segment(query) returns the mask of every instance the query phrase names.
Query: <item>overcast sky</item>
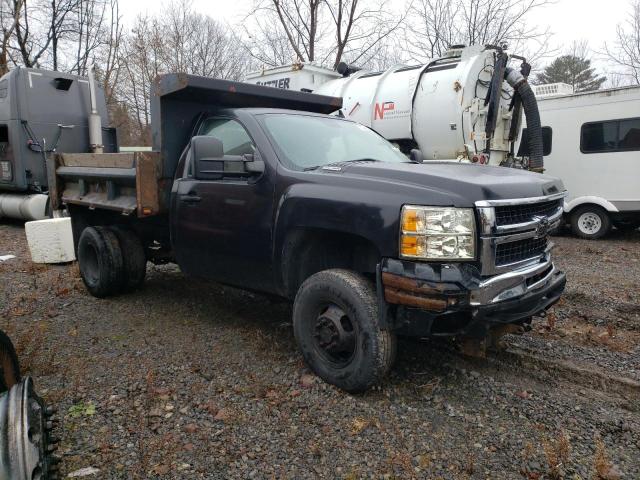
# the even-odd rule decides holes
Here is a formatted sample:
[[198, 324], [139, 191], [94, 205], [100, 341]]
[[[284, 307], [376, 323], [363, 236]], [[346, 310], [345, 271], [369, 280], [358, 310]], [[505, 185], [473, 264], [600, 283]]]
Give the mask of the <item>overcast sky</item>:
[[[557, 0], [554, 4], [543, 7], [531, 14], [532, 22], [542, 26], [549, 26], [554, 35], [553, 44], [560, 49], [576, 40], [587, 39], [592, 50], [600, 50], [604, 41], [613, 41], [617, 24], [623, 22], [629, 11], [630, 0]], [[252, 4], [252, 0], [194, 0], [193, 5], [195, 10], [209, 15], [219, 20], [232, 24], [238, 21]], [[125, 0], [120, 3], [126, 23], [131, 23], [138, 13], [147, 12], [152, 13], [158, 10], [158, 0]], [[403, 5], [405, 0], [391, 0], [398, 5]]]

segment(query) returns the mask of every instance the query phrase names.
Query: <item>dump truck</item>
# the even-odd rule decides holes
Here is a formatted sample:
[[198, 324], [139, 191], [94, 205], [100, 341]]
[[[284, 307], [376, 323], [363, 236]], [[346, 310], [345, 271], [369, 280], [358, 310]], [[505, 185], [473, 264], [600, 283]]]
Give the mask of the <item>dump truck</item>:
[[55, 209], [66, 208], [70, 214], [81, 276], [90, 294], [103, 298], [139, 288], [144, 281], [147, 262], [174, 262], [188, 275], [282, 298], [293, 303], [293, 328], [297, 343], [308, 366], [326, 381], [350, 392], [364, 391], [382, 380], [394, 362], [397, 335], [454, 337], [481, 347], [506, 331], [526, 329], [532, 319], [559, 300], [567, 279], [552, 261], [549, 231], [560, 221], [565, 190], [561, 180], [523, 170], [447, 162], [413, 162], [375, 131], [358, 123], [331, 114], [343, 106], [340, 98], [174, 73], [158, 78], [152, 94], [152, 126], [154, 151], [114, 154], [55, 154], [51, 160], [51, 200]]

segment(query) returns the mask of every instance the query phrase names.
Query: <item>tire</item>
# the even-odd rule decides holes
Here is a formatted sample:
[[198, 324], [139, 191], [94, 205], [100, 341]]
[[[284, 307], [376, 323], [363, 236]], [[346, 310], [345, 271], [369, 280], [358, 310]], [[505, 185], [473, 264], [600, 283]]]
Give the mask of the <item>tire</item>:
[[394, 333], [380, 328], [378, 324], [378, 306], [374, 285], [363, 276], [347, 270], [331, 269], [314, 274], [303, 283], [296, 295], [293, 310], [293, 323], [295, 337], [307, 365], [323, 380], [351, 393], [362, 392], [380, 382], [390, 369], [395, 359], [396, 347], [396, 337]]
[[15, 384], [20, 382], [21, 378], [19, 364], [15, 349], [10, 339], [6, 334], [6, 333], [0, 330], [0, 394], [9, 391]]
[[121, 287], [122, 292], [131, 292], [136, 290], [143, 285], [146, 274], [146, 264], [147, 262], [145, 250], [140, 239], [134, 232], [123, 227], [114, 227], [113, 230], [117, 238], [122, 253], [124, 273], [124, 277]]
[[124, 276], [123, 258], [118, 239], [113, 231], [105, 227], [86, 227], [80, 237], [78, 247], [78, 258], [81, 276], [88, 291], [95, 297], [102, 298], [118, 293], [122, 287]]
[[580, 238], [589, 239], [598, 239], [604, 237], [611, 229], [611, 221], [607, 212], [601, 207], [590, 205], [587, 205], [576, 208], [571, 214], [571, 218], [570, 222], [573, 233]]

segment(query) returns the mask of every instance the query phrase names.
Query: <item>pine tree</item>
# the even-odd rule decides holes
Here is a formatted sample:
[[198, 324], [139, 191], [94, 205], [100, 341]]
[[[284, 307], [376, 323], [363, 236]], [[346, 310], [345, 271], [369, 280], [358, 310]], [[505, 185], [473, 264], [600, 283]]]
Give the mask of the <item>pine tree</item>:
[[606, 76], [601, 76], [596, 73], [595, 68], [591, 67], [591, 60], [573, 55], [563, 55], [558, 57], [545, 68], [543, 72], [536, 75], [535, 84], [566, 83], [572, 86], [575, 92], [598, 90], [606, 80]]

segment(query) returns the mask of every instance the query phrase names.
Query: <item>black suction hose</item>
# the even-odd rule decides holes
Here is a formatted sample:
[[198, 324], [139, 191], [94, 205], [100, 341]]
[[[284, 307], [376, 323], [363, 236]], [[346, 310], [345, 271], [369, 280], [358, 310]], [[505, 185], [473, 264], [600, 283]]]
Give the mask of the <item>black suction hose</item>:
[[522, 100], [522, 104], [526, 119], [527, 125], [529, 153], [529, 169], [533, 171], [543, 172], [543, 141], [541, 121], [536, 98], [533, 91], [526, 78], [518, 71], [508, 66], [505, 70], [505, 78], [511, 87], [515, 89]]

